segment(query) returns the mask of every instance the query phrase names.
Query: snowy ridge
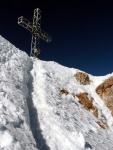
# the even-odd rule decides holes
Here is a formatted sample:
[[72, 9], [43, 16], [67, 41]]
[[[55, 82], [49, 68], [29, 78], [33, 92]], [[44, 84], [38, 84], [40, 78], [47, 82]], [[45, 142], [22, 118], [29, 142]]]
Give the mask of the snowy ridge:
[[[33, 84], [34, 86], [33, 101], [38, 112], [39, 121], [40, 123], [40, 127], [46, 140], [47, 144], [50, 148], [52, 150], [80, 150], [94, 149], [95, 150], [109, 150], [113, 149], [113, 144], [112, 146], [113, 138], [113, 133], [111, 129], [107, 130], [103, 129], [97, 124], [98, 120], [102, 117], [101, 114], [105, 115], [110, 127], [109, 118], [111, 123], [113, 119], [109, 110], [102, 101], [97, 95], [94, 91], [95, 87], [93, 83], [90, 85], [85, 86], [81, 85], [75, 80], [74, 75], [78, 70], [74, 69], [70, 69], [62, 66], [54, 62], [47, 62], [38, 60], [34, 60], [34, 66], [32, 72], [33, 78], [35, 82]], [[77, 99], [73, 97], [71, 93], [75, 93], [84, 92], [89, 92], [92, 96], [96, 96], [97, 101], [95, 102], [98, 107], [100, 111], [100, 118], [97, 118], [91, 113], [84, 109]], [[59, 90], [63, 88], [69, 91], [69, 94], [61, 94]], [[100, 77], [99, 81], [106, 79], [104, 77]], [[96, 80], [96, 78], [90, 75], [92, 80]], [[98, 82], [96, 86], [100, 83]]]
[[[72, 68], [68, 68], [61, 65], [55, 62], [40, 61], [39, 59], [29, 58], [27, 54], [14, 47], [14, 46], [0, 36], [0, 149], [3, 150], [70, 150], [113, 150], [113, 118], [110, 111], [106, 106], [104, 102], [95, 91], [96, 87], [102, 83], [106, 79], [113, 76], [113, 74], [108, 75], [100, 77], [95, 77], [91, 75], [88, 75], [90, 79], [90, 84], [86, 85], [80, 84], [75, 77], [75, 74], [82, 71]], [[79, 97], [81, 92], [82, 93], [89, 98], [89, 102], [90, 100], [98, 112], [98, 117], [93, 114], [93, 110], [87, 110], [80, 101]], [[98, 124], [103, 120], [102, 125]], [[77, 94], [79, 95], [77, 98]]]
[[23, 149], [30, 150], [35, 150], [36, 145], [31, 132], [30, 127], [29, 113], [28, 111], [27, 100], [29, 93], [27, 85], [29, 78], [28, 74], [30, 70], [31, 62], [30, 58], [23, 52], [20, 51], [7, 41], [1, 37], [0, 38], [0, 149], [5, 150], [25, 150]]

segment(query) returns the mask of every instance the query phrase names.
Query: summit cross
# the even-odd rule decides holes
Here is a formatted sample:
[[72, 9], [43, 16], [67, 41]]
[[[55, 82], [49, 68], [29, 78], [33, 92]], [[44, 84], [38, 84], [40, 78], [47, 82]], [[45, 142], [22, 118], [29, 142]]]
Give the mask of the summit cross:
[[18, 18], [18, 24], [30, 31], [32, 33], [31, 48], [30, 56], [38, 57], [36, 56], [39, 54], [40, 54], [39, 44], [40, 40], [40, 38], [47, 42], [50, 42], [52, 40], [51, 36], [46, 33], [46, 32], [41, 29], [41, 12], [39, 8], [35, 8], [37, 9], [34, 9], [34, 12], [33, 23], [28, 20], [22, 16]]

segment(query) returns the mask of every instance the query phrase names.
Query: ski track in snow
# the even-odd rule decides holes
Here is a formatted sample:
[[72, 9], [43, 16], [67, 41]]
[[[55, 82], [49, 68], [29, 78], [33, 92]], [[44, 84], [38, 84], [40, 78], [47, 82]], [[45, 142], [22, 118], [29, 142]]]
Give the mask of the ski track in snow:
[[[113, 150], [113, 126], [112, 128], [113, 118], [109, 110], [102, 101], [96, 93], [95, 88], [103, 81], [109, 77], [113, 74], [101, 77], [96, 77], [89, 75], [91, 80], [94, 81], [90, 85], [84, 86], [79, 84], [74, 77], [74, 73], [81, 70], [66, 67], [62, 66], [57, 63], [53, 62], [48, 62], [28, 57], [26, 53], [21, 51], [16, 48], [6, 40], [0, 36], [0, 150]], [[95, 122], [99, 120], [91, 114], [93, 113], [87, 111], [83, 107], [78, 101], [78, 99], [73, 97], [71, 93], [79, 93], [82, 92], [88, 92], [91, 96], [95, 98], [95, 103], [100, 111], [100, 119], [102, 114], [106, 119], [109, 129], [104, 130]], [[66, 89], [70, 93], [66, 95], [61, 93], [59, 89]]]

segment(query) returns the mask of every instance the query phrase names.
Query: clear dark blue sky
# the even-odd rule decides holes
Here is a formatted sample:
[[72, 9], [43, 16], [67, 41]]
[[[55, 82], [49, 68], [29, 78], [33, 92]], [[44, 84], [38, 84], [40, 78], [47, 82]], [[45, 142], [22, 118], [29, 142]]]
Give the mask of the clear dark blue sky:
[[41, 25], [42, 29], [51, 35], [53, 40], [49, 44], [41, 40], [40, 44], [41, 54], [39, 55], [39, 59], [50, 61], [55, 61], [65, 66], [82, 70], [93, 75], [105, 75], [109, 73], [113, 72], [113, 0], [59, 0], [3, 0], [0, 4], [0, 34], [21, 50], [25, 51], [30, 55], [31, 36], [30, 32], [18, 25], [17, 22], [18, 17], [23, 16], [31, 21], [33, 16], [33, 12], [35, 8], [40, 8], [42, 12], [42, 16]]

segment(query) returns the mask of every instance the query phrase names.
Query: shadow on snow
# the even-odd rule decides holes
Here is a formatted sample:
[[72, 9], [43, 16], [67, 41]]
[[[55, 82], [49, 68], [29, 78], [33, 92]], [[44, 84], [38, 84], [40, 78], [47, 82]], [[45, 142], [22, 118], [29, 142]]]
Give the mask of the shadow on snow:
[[28, 101], [27, 99], [28, 103], [28, 105], [30, 120], [30, 126], [35, 140], [37, 145], [37, 148], [40, 150], [50, 150], [50, 147], [46, 144], [46, 140], [44, 138], [42, 134], [42, 130], [41, 130], [39, 121], [38, 117], [38, 113], [37, 110], [34, 105], [32, 99], [33, 85], [32, 86], [33, 80], [31, 73], [29, 78], [30, 78], [28, 85], [27, 84], [29, 91]]

